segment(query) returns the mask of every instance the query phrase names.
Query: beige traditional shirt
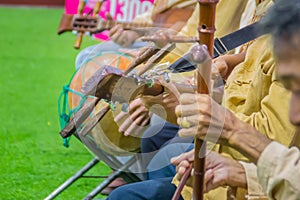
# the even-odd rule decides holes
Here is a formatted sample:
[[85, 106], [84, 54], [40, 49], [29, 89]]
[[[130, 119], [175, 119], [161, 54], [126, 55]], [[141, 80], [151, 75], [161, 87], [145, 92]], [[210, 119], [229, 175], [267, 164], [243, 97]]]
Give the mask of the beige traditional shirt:
[[268, 145], [261, 155], [259, 159], [257, 164], [259, 181], [261, 185], [266, 193], [271, 199], [284, 200], [300, 200], [300, 150], [296, 147], [288, 148], [276, 142], [272, 142], [272, 143]]
[[247, 183], [247, 190], [245, 198], [249, 200], [268, 200], [268, 198], [265, 194], [261, 186], [258, 181], [257, 173], [257, 169], [256, 165], [252, 163], [248, 163], [240, 161], [240, 162], [243, 166], [245, 170]]

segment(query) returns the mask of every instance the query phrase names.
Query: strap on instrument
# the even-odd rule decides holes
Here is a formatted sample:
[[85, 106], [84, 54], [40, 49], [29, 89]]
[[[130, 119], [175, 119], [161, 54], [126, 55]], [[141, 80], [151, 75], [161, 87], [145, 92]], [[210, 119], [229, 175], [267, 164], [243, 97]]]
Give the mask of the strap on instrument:
[[[215, 38], [214, 41], [214, 58], [215, 58], [226, 53], [231, 50], [254, 39], [259, 37], [259, 36], [263, 35], [257, 28], [258, 22], [256, 22], [236, 31], [225, 36], [221, 38]], [[174, 62], [169, 68], [173, 73], [177, 73], [191, 71], [195, 69], [196, 69], [196, 63], [195, 63], [191, 61], [189, 53], [188, 53], [181, 58]]]
[[[70, 120], [71, 116], [76, 112], [82, 107], [83, 103], [86, 99], [82, 93], [75, 91], [70, 88], [71, 81], [76, 73], [78, 71], [75, 71], [72, 76], [68, 84], [64, 85], [62, 91], [59, 96], [58, 99], [58, 115], [61, 128], [64, 128]], [[71, 109], [69, 104], [68, 101], [68, 96], [69, 92], [73, 93], [76, 95], [80, 96], [81, 99], [79, 105], [76, 107], [72, 109]], [[67, 137], [69, 138], [63, 138], [63, 146], [67, 147], [68, 149], [69, 145], [69, 141], [71, 137]]]

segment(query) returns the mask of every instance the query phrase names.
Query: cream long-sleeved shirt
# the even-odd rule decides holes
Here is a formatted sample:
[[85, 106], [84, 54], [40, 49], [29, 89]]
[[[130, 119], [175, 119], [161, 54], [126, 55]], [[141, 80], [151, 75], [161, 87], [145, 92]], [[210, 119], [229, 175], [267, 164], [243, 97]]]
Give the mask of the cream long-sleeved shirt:
[[258, 169], [257, 168], [259, 182], [267, 195], [270, 199], [283, 200], [300, 200], [300, 150], [296, 147], [289, 148], [277, 142], [271, 142], [266, 148], [261, 155], [258, 161], [257, 165]]
[[300, 200], [300, 150], [296, 147], [289, 148], [275, 141], [270, 144], [266, 148], [261, 155], [258, 161], [257, 166], [252, 163], [248, 163], [240, 162], [243, 166], [245, 170], [246, 174], [248, 190], [247, 197], [248, 200], [264, 199], [291, 200]]

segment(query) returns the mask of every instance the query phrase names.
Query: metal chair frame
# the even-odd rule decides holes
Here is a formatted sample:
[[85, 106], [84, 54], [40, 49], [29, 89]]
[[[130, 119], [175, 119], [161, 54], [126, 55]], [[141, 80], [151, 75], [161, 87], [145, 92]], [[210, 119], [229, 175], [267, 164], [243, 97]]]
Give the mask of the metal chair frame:
[[[131, 155], [129, 159], [124, 163], [120, 162], [116, 157], [105, 152], [98, 148], [96, 144], [91, 140], [87, 139], [83, 142], [77, 135], [75, 135], [91, 152], [95, 157], [83, 167], [58, 187], [50, 194], [44, 200], [52, 200], [65, 190], [80, 178], [106, 178], [83, 199], [86, 200], [91, 200], [96, 196], [114, 180], [119, 177], [121, 177], [127, 182], [133, 182], [142, 181], [141, 177], [138, 177], [136, 173], [127, 172], [131, 166], [136, 163], [138, 159], [135, 154]], [[103, 162], [113, 169], [113, 173], [107, 176], [85, 176], [84, 174], [97, 165], [101, 161]]]

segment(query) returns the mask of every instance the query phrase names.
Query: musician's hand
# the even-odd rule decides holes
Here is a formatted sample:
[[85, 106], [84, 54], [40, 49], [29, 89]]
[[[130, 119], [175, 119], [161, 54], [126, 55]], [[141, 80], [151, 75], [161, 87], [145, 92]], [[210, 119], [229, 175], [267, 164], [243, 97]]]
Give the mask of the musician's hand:
[[194, 160], [194, 149], [188, 152], [184, 153], [176, 157], [171, 158], [171, 163], [174, 165], [176, 165], [176, 170], [180, 177], [181, 176], [182, 176], [193, 162]]
[[[223, 156], [215, 152], [209, 152], [206, 156], [206, 163], [205, 161], [206, 167], [205, 165], [206, 170], [204, 179], [204, 191], [207, 192], [218, 187], [228, 185], [234, 187], [241, 187], [246, 188], [247, 186], [245, 171], [242, 165], [238, 162], [232, 159]], [[177, 157], [172, 158], [171, 161], [176, 167], [177, 172], [179, 180], [194, 161], [194, 149], [191, 152], [184, 153]], [[192, 181], [191, 179], [186, 183], [190, 186], [192, 186]], [[193, 171], [192, 169], [191, 175], [193, 175]]]
[[238, 187], [247, 188], [247, 183], [245, 171], [244, 167], [237, 161], [230, 158], [227, 158], [215, 152], [209, 152], [206, 157], [206, 165], [205, 180], [206, 192], [221, 186], [225, 186], [228, 185], [234, 187]]
[[162, 80], [160, 80], [161, 84], [164, 85], [164, 93], [156, 96], [142, 96], [142, 98], [144, 105], [154, 113], [165, 119], [170, 122], [176, 124], [177, 116], [176, 118], [175, 111], [175, 107], [179, 104], [178, 97], [179, 99], [179, 94], [177, 90], [173, 84], [171, 83], [167, 83]]
[[141, 100], [142, 99], [134, 99], [129, 105], [129, 107], [128, 112], [120, 112], [114, 119], [117, 124], [120, 124], [119, 128], [119, 132], [124, 133], [125, 136], [131, 135], [134, 136], [138, 136], [142, 134], [147, 127], [147, 126], [150, 122], [151, 115], [150, 115], [149, 111], [143, 104]]
[[245, 60], [246, 52], [241, 52], [243, 53], [235, 54], [231, 54], [220, 56], [214, 59], [213, 61], [212, 74], [212, 78], [215, 79], [216, 79], [221, 76], [225, 81], [232, 71], [237, 65]]
[[180, 96], [180, 104], [176, 108], [177, 122], [182, 128], [179, 132], [180, 137], [189, 137], [197, 135], [201, 139], [207, 140], [213, 142], [225, 142], [231, 143], [230, 138], [232, 134], [238, 132], [239, 128], [243, 128], [243, 123], [239, 120], [228, 110], [223, 107], [217, 103], [209, 96], [205, 94], [191, 94], [185, 93]]
[[216, 58], [213, 60], [212, 71], [212, 79], [215, 80], [221, 76], [223, 79], [227, 73], [228, 69], [228, 65], [226, 60], [224, 56], [219, 56], [221, 57]]
[[[180, 181], [182, 177], [186, 172], [192, 164], [194, 160], [194, 149], [188, 152], [184, 153], [176, 157], [171, 158], [171, 162], [173, 165], [177, 165], [176, 166], [177, 177]], [[192, 186], [193, 181], [191, 177], [192, 177], [193, 172], [191, 172], [191, 176], [188, 180], [186, 184], [186, 185], [191, 186]]]
[[[111, 40], [120, 45], [124, 47], [127, 47], [133, 44], [137, 38], [139, 38], [141, 35], [137, 32], [136, 31], [124, 30], [121, 25], [116, 25], [110, 29], [109, 34], [108, 34]], [[106, 15], [107, 20], [113, 20], [112, 16], [108, 13]]]

